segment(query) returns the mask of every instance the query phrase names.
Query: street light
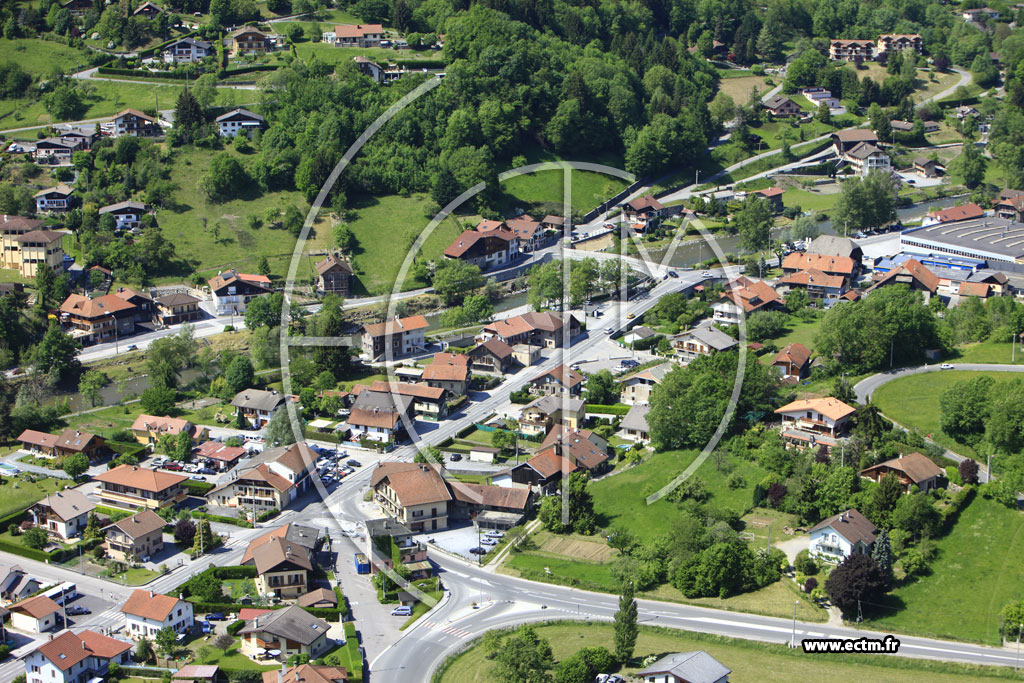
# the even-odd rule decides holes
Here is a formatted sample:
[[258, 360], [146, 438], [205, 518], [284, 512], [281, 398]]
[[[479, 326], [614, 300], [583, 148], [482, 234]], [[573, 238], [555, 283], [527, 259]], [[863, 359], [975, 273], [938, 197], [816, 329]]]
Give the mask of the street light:
[[799, 599], [794, 602], [793, 618], [793, 622], [791, 640], [790, 647], [795, 649], [796, 645], [796, 625], [797, 607], [799, 604]]

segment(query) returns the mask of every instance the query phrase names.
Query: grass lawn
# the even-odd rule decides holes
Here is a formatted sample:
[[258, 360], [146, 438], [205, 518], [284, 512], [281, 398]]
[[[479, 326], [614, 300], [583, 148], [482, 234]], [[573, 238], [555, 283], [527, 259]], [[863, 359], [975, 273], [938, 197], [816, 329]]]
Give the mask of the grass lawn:
[[813, 350], [813, 340], [817, 332], [821, 321], [820, 317], [807, 322], [791, 317], [787, 324], [787, 332], [773, 341], [780, 349], [791, 343], [799, 343]]
[[0, 517], [8, 515], [17, 511], [27, 509], [38, 500], [61, 489], [67, 481], [59, 479], [32, 475], [37, 481], [31, 482], [24, 479], [25, 475], [15, 478], [4, 476], [0, 485]]
[[940, 426], [940, 398], [942, 393], [956, 381], [970, 379], [984, 375], [990, 376], [1000, 382], [1016, 378], [1014, 373], [967, 371], [947, 371], [936, 373], [925, 373], [898, 378], [878, 388], [874, 393], [873, 401], [885, 415], [907, 427], [917, 428], [938, 443], [962, 455], [977, 457], [975, 450], [943, 432]]
[[[979, 496], [962, 512], [953, 530], [935, 543], [940, 552], [931, 565], [931, 574], [893, 591], [894, 602], [904, 608], [892, 615], [873, 619], [870, 628], [888, 629], [928, 636], [981, 642], [992, 645], [999, 644], [1000, 609], [1007, 603], [1024, 598], [1024, 515]], [[962, 591], [951, 589], [955, 585], [970, 586], [970, 590]]]
[[[285, 230], [265, 226], [252, 230], [245, 225], [246, 218], [252, 214], [263, 220], [267, 209], [277, 209], [283, 214], [285, 206], [293, 205], [305, 212], [309, 209], [300, 192], [278, 192], [220, 203], [210, 202], [199, 188], [199, 183], [218, 150], [190, 149], [178, 154], [171, 171], [171, 180], [177, 187], [173, 200], [174, 209], [160, 210], [158, 217], [164, 236], [175, 245], [177, 255], [189, 262], [176, 272], [166, 273], [155, 279], [157, 283], [177, 281], [194, 271], [208, 279], [224, 269], [237, 268], [244, 272], [254, 272], [259, 256], [267, 256], [273, 276], [284, 277], [295, 247], [295, 238]], [[315, 226], [306, 248], [310, 250], [325, 249], [330, 243], [330, 226], [326, 219], [321, 218]], [[306, 259], [301, 263], [296, 279], [303, 280], [313, 272], [311, 260]], [[231, 150], [244, 164], [247, 160], [244, 156]]]
[[839, 192], [828, 194], [818, 191], [813, 191], [798, 189], [788, 189], [783, 194], [783, 201], [785, 206], [789, 207], [798, 206], [807, 211], [813, 211], [819, 213], [830, 211], [834, 207], [840, 196]]
[[736, 104], [741, 106], [745, 105], [749, 98], [751, 91], [756, 87], [762, 95], [772, 89], [767, 85], [763, 76], [759, 76], [749, 75], [749, 72], [744, 72], [735, 77], [723, 78], [719, 83], [719, 91], [731, 97]]
[[1014, 354], [1011, 343], [1006, 343], [990, 341], [981, 342], [962, 345], [958, 347], [954, 356], [954, 362], [967, 363], [1023, 364], [1024, 364], [1024, 352], [1019, 347]]
[[[398, 60], [437, 60], [441, 58], [440, 51], [423, 50], [421, 51], [384, 48], [362, 48], [336, 47], [323, 43], [301, 42], [295, 46], [296, 52], [301, 60], [307, 61], [314, 56], [323, 63], [335, 64], [352, 62], [354, 56], [362, 56], [382, 64], [392, 63]], [[276, 30], [283, 30], [292, 23], [296, 23], [306, 28], [312, 24], [306, 22], [282, 22]], [[326, 26], [321, 22], [321, 27]]]
[[[190, 663], [217, 665], [225, 669], [256, 671], [265, 671], [279, 668], [280, 664], [273, 664], [269, 666], [263, 666], [256, 663], [239, 651], [240, 644], [236, 639], [236, 644], [224, 651], [212, 647], [209, 642], [201, 638], [196, 638], [187, 647], [195, 653], [195, 659]], [[199, 656], [199, 650], [205, 645], [209, 645], [209, 650], [204, 658]]]
[[0, 39], [0, 50], [5, 60], [17, 64], [34, 77], [42, 76], [47, 77], [57, 71], [68, 73], [87, 65], [87, 55], [81, 50], [61, 44], [40, 39]]
[[936, 72], [934, 81], [929, 80], [929, 75], [927, 70], [923, 69], [919, 69], [917, 75], [915, 92], [912, 98], [916, 101], [920, 101], [946, 90], [956, 84], [961, 76], [955, 72], [951, 71], [947, 73]]
[[124, 585], [133, 586], [138, 586], [143, 585], [156, 578], [162, 575], [158, 572], [141, 567], [139, 568], [132, 568], [124, 572], [118, 574], [110, 575], [110, 579], [116, 582], [123, 582]]
[[474, 429], [465, 435], [458, 438], [463, 441], [469, 441], [480, 445], [491, 446], [492, 444], [492, 436], [493, 432], [488, 432], [478, 429]]
[[[1003, 677], [993, 668], [951, 665], [923, 660], [899, 659], [874, 655], [806, 655], [799, 649], [792, 650], [784, 645], [762, 643], [641, 625], [632, 661], [619, 672], [633, 675], [642, 668], [641, 663], [647, 656], [696, 650], [705, 650], [733, 671], [729, 680], [768, 683], [818, 683], [823, 680], [854, 680], [878, 683], [950, 683], [970, 679], [978, 680], [988, 676]], [[603, 646], [613, 651], [613, 625], [576, 622], [543, 624], [536, 628], [537, 635], [550, 642], [555, 660], [563, 660], [584, 647]], [[474, 647], [457, 656], [437, 679], [441, 683], [473, 683], [493, 680], [492, 665], [481, 648]]]
[[[413, 605], [412, 614], [400, 628], [400, 630], [404, 630], [416, 622], [420, 618], [432, 609], [433, 605], [420, 601]], [[438, 601], [443, 597], [443, 591], [427, 591], [427, 593], [433, 600]]]
[[250, 597], [258, 595], [254, 580], [250, 578], [243, 578], [241, 579], [226, 579], [222, 580], [222, 586], [227, 594], [229, 589], [232, 598], [241, 598], [248, 595]]

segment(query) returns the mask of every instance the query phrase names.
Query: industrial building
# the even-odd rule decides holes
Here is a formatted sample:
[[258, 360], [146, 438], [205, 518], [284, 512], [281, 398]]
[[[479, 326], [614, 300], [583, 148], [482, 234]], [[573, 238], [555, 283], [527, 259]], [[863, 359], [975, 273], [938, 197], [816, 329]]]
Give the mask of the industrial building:
[[997, 263], [1024, 263], [1024, 224], [1001, 218], [983, 217], [967, 220], [926, 226], [905, 230], [901, 235], [901, 246], [904, 251], [922, 250], [926, 252], [947, 254]]

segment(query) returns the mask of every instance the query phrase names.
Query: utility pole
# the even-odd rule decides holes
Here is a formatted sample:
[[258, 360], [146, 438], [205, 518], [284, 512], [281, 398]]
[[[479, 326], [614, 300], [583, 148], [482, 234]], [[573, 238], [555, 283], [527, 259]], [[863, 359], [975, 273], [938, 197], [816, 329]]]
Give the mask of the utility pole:
[[862, 621], [862, 613], [861, 602], [862, 601], [858, 600], [858, 613], [857, 622], [859, 625]]
[[796, 625], [797, 607], [799, 604], [799, 600], [794, 602], [792, 629], [790, 648], [796, 648]]
[[1017, 650], [1015, 664], [1015, 670], [1019, 670], [1020, 649], [1022, 632], [1024, 632], [1024, 623], [1019, 624], [1017, 644]]

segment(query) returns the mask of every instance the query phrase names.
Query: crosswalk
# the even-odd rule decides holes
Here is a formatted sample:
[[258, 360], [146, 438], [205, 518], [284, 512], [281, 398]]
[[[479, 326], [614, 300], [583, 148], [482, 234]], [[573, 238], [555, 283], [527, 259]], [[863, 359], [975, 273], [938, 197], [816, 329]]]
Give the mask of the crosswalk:
[[447, 625], [444, 623], [437, 623], [430, 621], [425, 621], [421, 624], [427, 628], [460, 638], [465, 638], [472, 635], [470, 632], [454, 626]]

